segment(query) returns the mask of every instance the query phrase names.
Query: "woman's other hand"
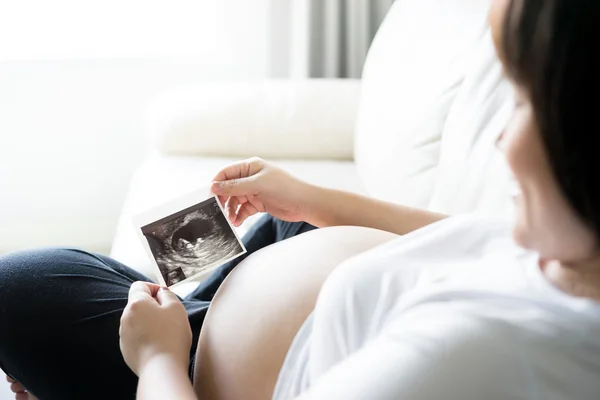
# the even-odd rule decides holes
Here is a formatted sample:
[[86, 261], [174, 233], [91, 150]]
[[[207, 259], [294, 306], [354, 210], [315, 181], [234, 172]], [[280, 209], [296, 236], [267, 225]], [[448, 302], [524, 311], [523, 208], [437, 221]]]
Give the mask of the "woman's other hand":
[[157, 285], [145, 282], [136, 282], [130, 287], [128, 303], [121, 318], [120, 335], [120, 347], [126, 363], [136, 375], [140, 376], [140, 371], [154, 358], [165, 357], [170, 358], [187, 370], [189, 361], [192, 338], [192, 334], [185, 308], [175, 294]]
[[259, 158], [252, 158], [231, 165], [220, 171], [213, 180], [211, 190], [218, 196], [220, 201], [224, 206], [228, 217], [234, 226], [239, 226], [249, 217], [257, 213], [266, 212], [277, 218], [290, 222], [307, 221], [311, 201], [317, 196], [313, 193], [316, 188], [292, 176], [281, 169]]
[[10, 389], [15, 395], [15, 400], [37, 400], [34, 396], [27, 392], [23, 385], [22, 385], [14, 379], [7, 375], [6, 374], [6, 379], [10, 384]]

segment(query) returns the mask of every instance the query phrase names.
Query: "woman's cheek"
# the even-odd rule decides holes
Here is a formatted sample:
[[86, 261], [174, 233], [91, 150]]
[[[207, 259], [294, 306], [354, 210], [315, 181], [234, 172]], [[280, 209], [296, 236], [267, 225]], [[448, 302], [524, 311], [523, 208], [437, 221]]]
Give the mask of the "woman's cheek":
[[588, 256], [594, 245], [594, 238], [590, 231], [578, 217], [562, 192], [552, 170], [548, 155], [532, 118], [531, 108], [526, 105], [518, 110], [506, 131], [503, 141], [507, 161], [519, 186], [519, 193], [514, 200], [516, 209], [516, 220], [513, 232], [515, 242], [522, 247], [538, 252], [545, 258], [565, 260], [577, 260]]
[[513, 233], [516, 244], [526, 248], [534, 247], [533, 237], [535, 237], [536, 219], [534, 215], [536, 209], [534, 192], [536, 188], [535, 177], [539, 166], [533, 156], [535, 152], [533, 148], [532, 134], [527, 107], [519, 107], [515, 112], [511, 121], [508, 125], [503, 137], [502, 146], [505, 152], [507, 162], [515, 178], [514, 186], [511, 190], [512, 201], [514, 201], [516, 210], [516, 220]]

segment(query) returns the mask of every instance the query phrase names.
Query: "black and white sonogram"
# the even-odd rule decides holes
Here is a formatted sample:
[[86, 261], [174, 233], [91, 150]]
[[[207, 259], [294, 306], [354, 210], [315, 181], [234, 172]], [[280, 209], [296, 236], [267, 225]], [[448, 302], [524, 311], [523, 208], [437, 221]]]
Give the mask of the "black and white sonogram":
[[204, 272], [208, 269], [219, 265], [246, 252], [214, 196], [206, 200], [141, 227], [141, 231], [147, 242], [166, 285], [171, 286]]

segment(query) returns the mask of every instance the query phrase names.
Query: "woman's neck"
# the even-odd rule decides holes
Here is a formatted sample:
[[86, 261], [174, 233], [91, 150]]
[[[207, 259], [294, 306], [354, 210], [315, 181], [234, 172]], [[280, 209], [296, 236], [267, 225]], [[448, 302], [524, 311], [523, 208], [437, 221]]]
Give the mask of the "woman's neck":
[[594, 257], [584, 261], [573, 263], [567, 263], [556, 260], [540, 260], [540, 266], [541, 270], [549, 281], [561, 290], [573, 296], [589, 298], [600, 302], [600, 255]]

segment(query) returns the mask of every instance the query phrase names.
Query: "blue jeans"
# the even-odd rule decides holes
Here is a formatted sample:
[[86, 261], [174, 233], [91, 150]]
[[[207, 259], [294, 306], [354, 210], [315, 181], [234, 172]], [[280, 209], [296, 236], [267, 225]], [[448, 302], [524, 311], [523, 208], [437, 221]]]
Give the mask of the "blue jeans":
[[[19, 382], [41, 400], [64, 399], [135, 399], [137, 378], [124, 363], [119, 347], [118, 331], [122, 312], [126, 304], [130, 285], [135, 281], [150, 281], [147, 277], [108, 257], [79, 250], [59, 248], [17, 252], [0, 257], [0, 368]], [[190, 376], [193, 372], [193, 365], [199, 334], [210, 302], [219, 286], [234, 267], [248, 255], [272, 243], [315, 229], [307, 223], [287, 223], [266, 215], [242, 239], [249, 253], [244, 256], [225, 264], [218, 269], [191, 294], [182, 301], [187, 311], [193, 334], [193, 343], [190, 355]]]

